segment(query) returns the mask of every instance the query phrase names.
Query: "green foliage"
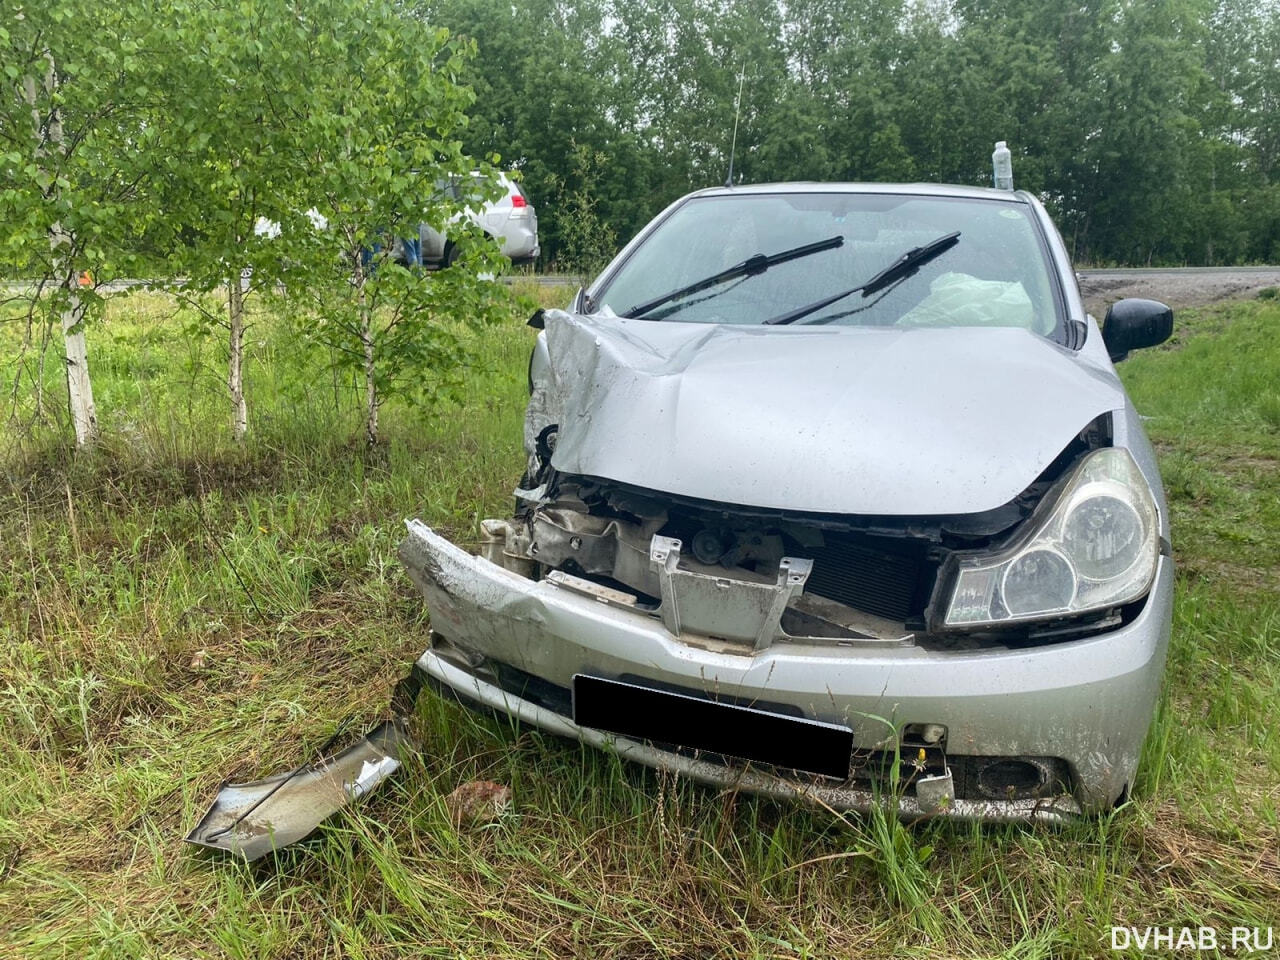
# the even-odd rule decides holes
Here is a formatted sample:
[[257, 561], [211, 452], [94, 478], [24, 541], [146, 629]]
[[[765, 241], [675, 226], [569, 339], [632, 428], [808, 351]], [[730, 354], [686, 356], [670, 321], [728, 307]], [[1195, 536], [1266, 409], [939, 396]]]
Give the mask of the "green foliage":
[[[162, 43], [167, 4], [130, 0], [104, 7], [72, 0], [9, 5], [0, 20], [0, 60], [5, 78], [0, 90], [0, 259], [20, 277], [47, 278], [59, 273], [49, 238], [56, 223], [72, 238], [72, 256], [78, 266], [100, 276], [118, 275], [135, 267], [141, 254], [135, 238], [145, 233], [154, 212], [139, 204], [139, 184], [153, 173], [155, 160], [145, 149], [154, 134], [145, 118], [165, 66], [142, 52]], [[61, 145], [50, 141], [51, 130], [59, 122], [62, 128]]]
[[[481, 327], [507, 317], [512, 309], [508, 293], [501, 284], [477, 280], [478, 271], [491, 275], [502, 267], [492, 244], [473, 238], [475, 244], [452, 267], [434, 272], [407, 269], [383, 260], [360, 286], [344, 277], [312, 289], [313, 303], [293, 312], [298, 339], [325, 348], [324, 354], [337, 372], [353, 371], [372, 376], [376, 407], [394, 396], [418, 407], [430, 407], [441, 401], [457, 399], [459, 389], [472, 374], [472, 365], [483, 360], [474, 356], [465, 329], [450, 321], [457, 317], [471, 327]], [[367, 366], [363, 343], [368, 336], [373, 366]]]
[[572, 186], [564, 179], [557, 177], [556, 208], [561, 219], [560, 248], [557, 265], [560, 270], [589, 278], [606, 265], [616, 251], [617, 237], [615, 232], [602, 218], [598, 210], [598, 200], [594, 193], [600, 170], [607, 165], [608, 159], [603, 153], [573, 144]]

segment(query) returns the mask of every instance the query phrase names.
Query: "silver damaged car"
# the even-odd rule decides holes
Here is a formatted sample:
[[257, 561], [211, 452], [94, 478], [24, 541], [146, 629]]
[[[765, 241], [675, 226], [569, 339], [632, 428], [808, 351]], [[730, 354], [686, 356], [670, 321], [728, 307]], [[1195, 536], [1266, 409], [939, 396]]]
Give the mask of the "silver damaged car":
[[1026, 192], [936, 185], [784, 184], [704, 190], [676, 201], [637, 235], [566, 311], [539, 311], [524, 436], [528, 462], [511, 518], [484, 520], [479, 556], [452, 544], [420, 521], [410, 521], [400, 556], [428, 604], [433, 639], [418, 663], [438, 688], [467, 702], [710, 784], [852, 809], [890, 803], [904, 816], [1055, 820], [1108, 810], [1128, 796], [1157, 699], [1170, 631], [1173, 582], [1168, 515], [1152, 449], [1112, 364], [1170, 336], [1173, 314], [1161, 303], [1130, 299], [1113, 304], [1101, 328], [1084, 310], [1063, 241], [1040, 203]]

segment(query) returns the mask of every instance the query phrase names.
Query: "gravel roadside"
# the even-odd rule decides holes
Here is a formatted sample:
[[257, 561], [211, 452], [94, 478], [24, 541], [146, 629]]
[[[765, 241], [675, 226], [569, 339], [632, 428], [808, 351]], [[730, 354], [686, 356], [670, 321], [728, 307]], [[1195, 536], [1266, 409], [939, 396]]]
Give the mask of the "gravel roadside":
[[1100, 320], [1111, 302], [1127, 297], [1140, 297], [1163, 301], [1176, 309], [1204, 305], [1230, 299], [1250, 299], [1266, 287], [1280, 287], [1280, 267], [1251, 267], [1247, 268], [1196, 268], [1079, 270], [1079, 286], [1087, 310]]

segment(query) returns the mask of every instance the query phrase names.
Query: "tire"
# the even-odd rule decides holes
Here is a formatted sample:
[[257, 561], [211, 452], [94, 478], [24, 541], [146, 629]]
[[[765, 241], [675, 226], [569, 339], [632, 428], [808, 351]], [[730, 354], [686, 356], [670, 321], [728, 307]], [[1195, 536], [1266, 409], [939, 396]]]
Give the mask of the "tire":
[[442, 266], [446, 268], [452, 266], [458, 260], [460, 253], [456, 245], [450, 242], [446, 244], [442, 260]]

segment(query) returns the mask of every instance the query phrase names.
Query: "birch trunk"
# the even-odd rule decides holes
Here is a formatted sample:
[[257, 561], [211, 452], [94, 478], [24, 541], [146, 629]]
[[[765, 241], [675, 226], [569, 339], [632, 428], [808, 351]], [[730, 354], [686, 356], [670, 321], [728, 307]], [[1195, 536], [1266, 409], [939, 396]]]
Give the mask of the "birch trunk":
[[61, 313], [61, 324], [63, 332], [69, 407], [74, 427], [77, 447], [84, 448], [94, 445], [98, 438], [98, 426], [87, 357], [87, 347], [83, 328], [84, 308], [79, 295], [78, 277], [70, 262], [70, 257], [58, 250], [66, 251], [70, 249], [70, 241], [62, 232], [60, 225], [55, 224], [54, 251], [59, 267], [65, 270], [67, 302]]
[[238, 444], [243, 442], [247, 432], [247, 410], [243, 382], [244, 297], [241, 275], [237, 274], [229, 280], [228, 312], [230, 324], [228, 374], [228, 386], [231, 404], [233, 438]]
[[[85, 306], [79, 293], [79, 275], [76, 269], [74, 239], [58, 220], [49, 227], [53, 275], [58, 278], [65, 298], [60, 311], [60, 321], [63, 334], [69, 408], [74, 428], [77, 448], [92, 446], [99, 435], [87, 357], [87, 348], [83, 325]], [[46, 125], [42, 122], [34, 82], [24, 83], [24, 92], [31, 106], [38, 146], [35, 157], [42, 160], [52, 155], [54, 162], [46, 198], [55, 205], [60, 199], [60, 189], [57, 185], [57, 169], [66, 156], [61, 116], [54, 99], [58, 83], [54, 59], [46, 50], [47, 66], [43, 90], [51, 103]]]
[[372, 449], [378, 442], [378, 400], [376, 388], [372, 319], [365, 295], [365, 271], [357, 256], [356, 276], [357, 294], [360, 322], [360, 336], [363, 353], [363, 366], [365, 379], [366, 427], [366, 443]]
[[366, 439], [368, 446], [373, 447], [378, 443], [378, 401], [375, 378], [373, 341], [370, 317], [366, 311], [362, 317], [361, 337], [364, 353], [364, 364], [366, 395]]

